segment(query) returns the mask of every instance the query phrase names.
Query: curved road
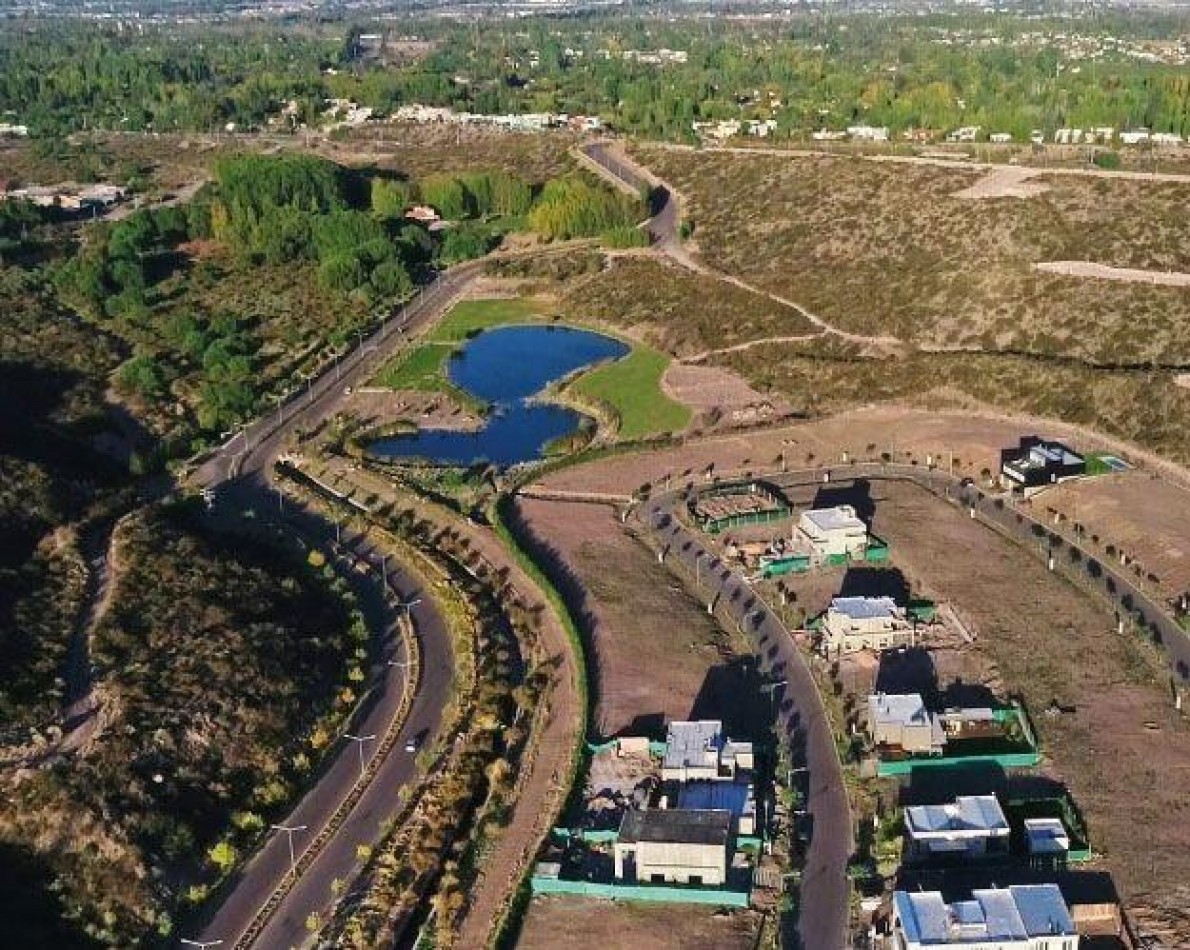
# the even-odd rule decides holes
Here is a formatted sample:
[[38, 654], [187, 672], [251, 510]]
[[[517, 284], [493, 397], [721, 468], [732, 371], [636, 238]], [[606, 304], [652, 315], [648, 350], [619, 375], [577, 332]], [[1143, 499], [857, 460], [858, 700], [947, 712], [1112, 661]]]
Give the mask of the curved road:
[[[413, 756], [403, 750], [409, 738], [423, 743], [436, 733], [453, 678], [453, 659], [444, 622], [428, 597], [408, 609], [421, 651], [420, 683], [406, 685], [403, 657], [395, 656], [395, 611], [389, 609], [379, 657], [370, 677], [371, 694], [350, 728], [355, 735], [377, 735], [377, 739], [362, 746], [366, 762], [373, 755], [398, 710], [406, 687], [417, 690], [408, 717], [393, 747], [338, 830], [313, 857], [252, 944], [270, 949], [299, 945], [311, 936], [305, 925], [310, 913], [323, 914], [333, 901], [335, 880], [348, 881], [360, 867], [356, 846], [378, 842], [385, 824], [399, 812], [398, 790], [418, 777]], [[479, 265], [466, 265], [444, 274], [383, 324], [379, 331], [267, 415], [246, 427], [197, 466], [190, 481], [213, 495], [216, 507], [242, 511], [271, 512], [311, 538], [330, 544], [335, 529], [322, 517], [283, 497], [272, 483], [272, 466], [296, 428], [311, 429], [337, 412], [348, 389], [368, 379], [396, 342], [431, 323], [479, 271]], [[271, 835], [243, 869], [196, 939], [237, 946], [267, 901], [290, 873], [289, 843], [284, 832]], [[359, 747], [346, 739], [313, 786], [280, 825], [308, 827], [292, 836], [299, 863], [306, 848], [353, 790], [360, 775]], [[381, 556], [365, 537], [343, 537], [346, 558], [387, 576], [386, 600], [392, 595], [405, 604], [417, 593], [417, 581], [394, 563], [381, 569]]]

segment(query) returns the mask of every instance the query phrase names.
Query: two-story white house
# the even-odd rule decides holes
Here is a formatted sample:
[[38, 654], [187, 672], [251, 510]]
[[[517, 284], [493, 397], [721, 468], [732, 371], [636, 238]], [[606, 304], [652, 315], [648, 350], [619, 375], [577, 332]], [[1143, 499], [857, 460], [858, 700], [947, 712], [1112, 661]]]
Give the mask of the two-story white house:
[[905, 609], [898, 606], [891, 597], [839, 597], [833, 599], [823, 619], [822, 628], [823, 633], [822, 648], [827, 655], [835, 656], [866, 649], [880, 650], [913, 644], [913, 624], [908, 620]]
[[908, 859], [921, 861], [939, 858], [958, 857], [974, 859], [1008, 853], [1010, 826], [995, 795], [957, 796], [954, 801], [943, 804], [905, 807], [904, 812]]

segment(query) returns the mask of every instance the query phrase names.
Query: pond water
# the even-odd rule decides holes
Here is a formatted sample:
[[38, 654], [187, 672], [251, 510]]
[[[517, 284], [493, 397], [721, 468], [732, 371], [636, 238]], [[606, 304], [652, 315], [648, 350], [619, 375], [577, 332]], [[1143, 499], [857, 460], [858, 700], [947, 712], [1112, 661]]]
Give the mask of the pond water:
[[540, 459], [548, 443], [576, 432], [583, 419], [580, 413], [564, 406], [534, 400], [549, 384], [597, 362], [621, 358], [630, 348], [612, 337], [571, 327], [527, 325], [498, 328], [483, 332], [467, 342], [448, 362], [448, 376], [452, 383], [490, 405], [483, 427], [473, 432], [427, 429], [414, 434], [378, 439], [368, 447], [375, 456], [392, 459], [421, 459], [441, 464], [468, 465], [483, 461], [503, 466]]

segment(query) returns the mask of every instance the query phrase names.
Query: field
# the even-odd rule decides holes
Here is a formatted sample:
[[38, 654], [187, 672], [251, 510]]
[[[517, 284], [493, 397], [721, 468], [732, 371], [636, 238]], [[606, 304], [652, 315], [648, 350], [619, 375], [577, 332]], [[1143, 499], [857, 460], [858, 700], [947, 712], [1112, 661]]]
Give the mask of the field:
[[736, 288], [714, 278], [696, 274], [658, 258], [638, 256], [613, 257], [602, 271], [570, 281], [561, 291], [561, 310], [573, 319], [603, 323], [642, 338], [657, 347], [676, 356], [688, 357], [755, 339], [814, 332], [815, 328], [801, 315], [765, 297]]
[[[550, 556], [594, 650], [590, 662], [596, 704], [595, 727], [600, 735], [657, 732], [665, 720], [709, 716], [746, 730], [749, 711], [737, 699], [746, 678], [734, 658], [749, 655], [746, 642], [722, 631], [699, 604], [655, 558], [652, 552], [626, 530], [609, 507], [522, 498], [518, 506], [534, 535], [550, 549]], [[737, 701], [728, 700], [734, 690]]]
[[610, 407], [618, 419], [618, 438], [631, 441], [652, 435], [680, 431], [690, 423], [691, 412], [688, 407], [671, 399], [662, 392], [661, 381], [670, 363], [669, 356], [639, 344], [628, 356], [584, 374], [568, 388], [582, 398], [592, 400]]
[[1065, 518], [1085, 526], [1085, 535], [1110, 539], [1116, 550], [1125, 553], [1147, 573], [1152, 573], [1159, 579], [1161, 588], [1170, 598], [1190, 590], [1190, 511], [1185, 492], [1163, 481], [1134, 473], [1103, 476], [1061, 485], [1036, 497], [1033, 502], [1034, 514], [1060, 512]]
[[625, 950], [753, 950], [760, 927], [760, 916], [750, 911], [720, 912], [712, 908], [689, 905], [653, 905], [538, 896], [532, 901], [517, 947], [521, 950], [552, 950], [559, 947], [583, 946]]
[[[802, 304], [843, 329], [871, 335], [892, 334], [918, 345], [1074, 357], [1102, 364], [1184, 365], [1190, 358], [1190, 339], [1182, 330], [1190, 311], [1190, 290], [1068, 277], [1036, 271], [1034, 263], [1069, 260], [1154, 270], [1190, 271], [1190, 242], [1185, 218], [1177, 211], [1190, 201], [1190, 184], [1050, 175], [1031, 180], [1046, 189], [1029, 197], [976, 199], [957, 195], [984, 175], [980, 170], [869, 161], [851, 158], [700, 153], [641, 147], [637, 156], [682, 194], [698, 252], [707, 263]], [[763, 220], [742, 211], [764, 195]]]

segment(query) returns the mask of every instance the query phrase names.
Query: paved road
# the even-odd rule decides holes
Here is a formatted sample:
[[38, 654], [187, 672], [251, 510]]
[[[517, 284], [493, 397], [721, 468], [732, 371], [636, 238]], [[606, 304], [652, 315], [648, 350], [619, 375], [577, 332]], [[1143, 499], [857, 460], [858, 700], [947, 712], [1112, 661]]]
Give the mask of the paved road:
[[680, 208], [675, 197], [667, 186], [649, 177], [644, 170], [626, 158], [616, 144], [604, 141], [597, 141], [582, 147], [583, 153], [610, 174], [638, 193], [643, 189], [657, 188], [653, 193], [654, 213], [647, 225], [653, 246], [664, 253], [672, 255], [681, 250], [679, 230], [680, 224]]
[[[360, 385], [404, 336], [429, 324], [480, 270], [476, 264], [448, 272], [385, 323], [376, 334], [266, 416], [254, 422], [201, 462], [191, 477], [195, 485], [215, 492], [215, 506], [234, 511], [272, 512], [271, 518], [281, 517], [308, 537], [329, 542], [335, 529], [320, 516], [285, 498], [281, 504], [272, 480], [272, 466], [296, 428], [311, 429], [337, 411], [348, 388]], [[341, 828], [307, 867], [254, 944], [268, 949], [298, 945], [310, 937], [304, 923], [310, 913], [323, 913], [332, 902], [332, 883], [340, 878], [348, 882], [357, 868], [356, 845], [376, 843], [384, 824], [399, 811], [397, 791], [417, 776], [412, 755], [404, 751], [405, 740], [415, 737], [423, 743], [437, 732], [453, 676], [453, 661], [444, 622], [428, 597], [409, 610], [422, 653], [421, 676], [409, 717], [396, 743]], [[291, 868], [287, 839], [282, 833], [269, 837], [198, 935], [204, 940], [223, 940], [226, 947], [234, 946]], [[357, 744], [345, 740], [319, 779], [282, 824], [309, 827], [293, 840], [299, 855], [352, 790], [361, 772]], [[378, 662], [372, 672], [373, 693], [351, 730], [354, 734], [383, 736], [399, 707], [405, 687], [405, 667], [389, 665], [396, 642], [393, 612], [389, 610]], [[347, 556], [371, 563], [374, 578], [382, 556], [365, 537], [344, 537]], [[388, 589], [404, 603], [416, 592], [416, 582], [397, 565], [387, 564]], [[377, 742], [364, 745], [366, 758], [376, 751]]]
[[667, 559], [675, 558], [700, 579], [708, 598], [729, 613], [753, 639], [763, 668], [785, 684], [776, 688], [780, 724], [788, 731], [796, 767], [805, 767], [804, 786], [811, 831], [800, 890], [799, 941], [803, 950], [831, 950], [846, 947], [850, 886], [845, 867], [854, 849], [850, 808], [831, 726], [810, 670], [784, 625], [741, 577], [729, 569], [672, 515], [679, 496], [675, 492], [650, 502], [641, 515], [665, 550]]

